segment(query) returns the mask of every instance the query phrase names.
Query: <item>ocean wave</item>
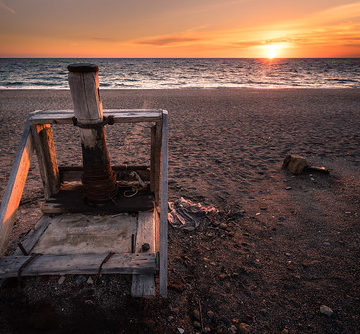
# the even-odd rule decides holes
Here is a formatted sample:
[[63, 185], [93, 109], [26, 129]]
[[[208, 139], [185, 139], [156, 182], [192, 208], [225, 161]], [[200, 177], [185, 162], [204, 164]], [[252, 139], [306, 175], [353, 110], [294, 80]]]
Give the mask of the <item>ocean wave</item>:
[[348, 88], [360, 86], [360, 59], [280, 59], [269, 62], [264, 59], [61, 59], [9, 59], [1, 58], [0, 63], [0, 89], [12, 88], [59, 89], [68, 89], [67, 74], [67, 64], [78, 62], [96, 62], [100, 68], [100, 87], [113, 89], [120, 88], [141, 88], [145, 89], [164, 88], [177, 89], [182, 87], [211, 88], [217, 87], [226, 88], [240, 87], [259, 88], [288, 87], [303, 88]]

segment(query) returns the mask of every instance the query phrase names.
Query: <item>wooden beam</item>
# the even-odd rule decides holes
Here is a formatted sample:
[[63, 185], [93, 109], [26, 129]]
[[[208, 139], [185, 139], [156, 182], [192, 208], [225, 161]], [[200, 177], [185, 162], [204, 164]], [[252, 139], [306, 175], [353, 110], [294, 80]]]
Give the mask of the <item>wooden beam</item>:
[[168, 115], [167, 111], [164, 111], [162, 121], [162, 134], [161, 157], [161, 174], [160, 197], [160, 269], [160, 295], [166, 298], [167, 296], [167, 288], [168, 266]]
[[16, 214], [22, 195], [28, 173], [33, 152], [33, 148], [29, 122], [26, 122], [25, 127], [14, 163], [11, 172], [10, 176], [0, 208], [0, 255], [3, 255], [6, 250], [10, 233], [14, 223]]
[[[69, 255], [40, 255], [26, 266], [22, 272], [22, 276], [53, 275], [76, 274], [97, 274], [100, 266], [107, 254], [88, 254], [76, 255], [73, 254]], [[154, 254], [114, 254], [102, 267], [101, 273], [106, 274], [129, 274], [154, 273], [155, 269], [155, 258]], [[31, 256], [9, 256], [0, 258], [0, 278], [16, 277], [20, 268]]]
[[150, 160], [150, 190], [155, 193], [155, 163], [156, 165], [155, 156], [155, 145], [156, 131], [156, 127], [154, 124], [151, 128], [151, 141]]
[[[22, 243], [23, 248], [27, 251], [29, 255], [41, 237], [48, 227], [52, 220], [52, 218], [48, 216], [42, 216], [35, 226], [35, 229], [29, 231], [29, 232], [25, 237], [23, 242]], [[14, 255], [24, 255], [19, 247], [15, 250]]]
[[[132, 109], [103, 109], [103, 115], [107, 117], [112, 115], [114, 118], [114, 123], [121, 123], [144, 122], [157, 122], [161, 120], [162, 110]], [[74, 117], [74, 110], [50, 110], [48, 111], [38, 111], [32, 114], [30, 118], [30, 124], [73, 124], [72, 117]]]
[[[138, 254], [142, 254], [155, 253], [155, 235], [154, 212], [139, 212], [138, 216], [136, 240], [135, 251]], [[155, 283], [154, 274], [148, 274], [146, 275], [133, 275], [132, 279], [132, 283], [131, 292], [132, 296], [138, 297], [155, 296]], [[144, 253], [142, 247], [145, 243], [149, 244], [149, 249]]]
[[57, 163], [54, 145], [53, 137], [52, 128], [50, 124], [40, 124], [38, 125], [32, 125], [31, 130], [34, 144], [37, 155], [41, 177], [43, 182], [45, 199], [48, 199], [59, 191], [60, 183], [59, 171]]

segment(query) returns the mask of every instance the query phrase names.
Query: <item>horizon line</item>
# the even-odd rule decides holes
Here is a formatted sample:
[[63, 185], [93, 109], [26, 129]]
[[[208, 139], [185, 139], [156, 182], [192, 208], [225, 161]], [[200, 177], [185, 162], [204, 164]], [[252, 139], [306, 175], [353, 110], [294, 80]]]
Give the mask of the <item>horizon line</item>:
[[24, 57], [6, 57], [0, 56], [0, 59], [265, 59], [271, 61], [281, 59], [360, 59], [360, 54], [359, 56], [349, 57], [278, 57], [270, 59], [266, 57]]

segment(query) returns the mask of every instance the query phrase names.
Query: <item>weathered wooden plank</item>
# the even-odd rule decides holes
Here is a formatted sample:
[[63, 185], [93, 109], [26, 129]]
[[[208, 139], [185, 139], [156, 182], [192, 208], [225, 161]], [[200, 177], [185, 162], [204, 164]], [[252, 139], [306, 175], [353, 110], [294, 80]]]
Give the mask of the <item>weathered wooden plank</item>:
[[155, 236], [154, 213], [148, 211], [146, 212], [139, 212], [138, 217], [137, 223], [136, 244], [135, 253], [143, 253], [142, 247], [145, 243], [149, 244], [150, 248], [146, 252], [155, 253]]
[[160, 280], [160, 295], [167, 298], [167, 287], [168, 265], [168, 115], [167, 111], [164, 111], [162, 121], [162, 134], [161, 157], [161, 171], [160, 202], [160, 266], [159, 270]]
[[30, 133], [30, 127], [29, 122], [26, 122], [25, 127], [17, 154], [11, 172], [10, 176], [0, 208], [0, 255], [3, 255], [7, 246], [10, 233], [14, 223], [15, 217], [21, 198], [25, 184], [33, 152], [33, 148], [32, 139]]
[[43, 182], [45, 199], [48, 199], [59, 191], [60, 183], [59, 170], [57, 164], [51, 125], [47, 124], [41, 124], [39, 125], [32, 125], [31, 127], [33, 142], [37, 155], [41, 177]]
[[145, 274], [141, 275], [133, 274], [132, 278], [131, 295], [134, 297], [151, 297], [155, 296], [156, 292], [156, 290], [154, 274]]
[[[162, 112], [161, 110], [131, 109], [103, 109], [103, 115], [108, 117], [110, 115], [114, 117], [114, 123], [139, 122], [156, 122], [161, 120], [161, 116]], [[72, 124], [72, 117], [74, 117], [74, 110], [59, 110], [53, 111], [39, 111], [31, 114], [30, 120], [31, 124]]]
[[131, 237], [136, 234], [137, 217], [127, 214], [105, 215], [64, 214], [53, 219], [50, 225], [32, 251], [34, 253], [38, 253], [50, 255], [55, 255], [86, 254], [93, 253], [102, 254], [107, 252], [111, 252], [121, 254], [131, 253]]
[[[35, 227], [35, 229], [31, 230], [25, 237], [25, 238], [22, 243], [22, 245], [29, 255], [30, 253], [33, 249], [39, 240], [40, 238], [46, 230], [53, 219], [54, 218], [52, 218], [48, 216], [42, 216], [39, 221]], [[15, 250], [14, 255], [24, 255], [19, 247]]]
[[41, 203], [40, 208], [43, 214], [56, 214], [67, 213], [68, 211], [67, 209], [60, 204], [58, 203], [53, 203], [43, 202], [45, 203]]
[[[39, 256], [27, 265], [22, 272], [22, 276], [53, 275], [76, 274], [97, 274], [99, 267], [107, 254], [73, 254], [71, 255], [43, 255]], [[155, 270], [155, 254], [114, 254], [102, 267], [101, 273], [106, 274], [132, 274], [153, 273]], [[9, 256], [0, 258], [0, 278], [16, 277], [20, 268], [31, 256]]]
[[154, 204], [154, 198], [151, 192], [146, 190], [140, 191], [132, 197], [124, 197], [124, 188], [120, 188], [118, 195], [114, 197], [112, 201], [105, 203], [101, 206], [92, 206], [87, 204], [84, 200], [84, 196], [81, 183], [77, 182], [62, 183], [59, 193], [50, 198], [41, 208], [44, 213], [60, 213], [64, 212], [77, 213], [84, 213], [96, 215], [97, 214], [114, 214], [128, 212], [136, 213], [140, 211], [146, 211], [153, 210]]
[[153, 158], [151, 169], [151, 178], [150, 183], [153, 187], [153, 191], [155, 195], [155, 203], [158, 208], [160, 205], [160, 189], [161, 159], [162, 137], [162, 122], [158, 122], [153, 129], [152, 140], [151, 147], [152, 145], [152, 150], [151, 154]]
[[[143, 165], [136, 165], [132, 166], [124, 165], [120, 166], [116, 165], [111, 168], [115, 171], [122, 171], [126, 170], [130, 171], [147, 170], [149, 169], [149, 166]], [[84, 167], [80, 166], [59, 166], [59, 168], [60, 172], [73, 171], [82, 171]]]
[[[145, 243], [149, 244], [149, 248], [146, 252], [154, 253], [155, 249], [155, 230], [154, 217], [153, 212], [139, 212], [138, 217], [137, 225], [136, 244], [135, 249], [136, 253], [144, 253], [142, 247]], [[149, 274], [145, 275], [133, 275], [132, 282], [131, 292], [132, 296], [142, 297], [151, 296], [155, 296], [155, 280], [153, 274]]]
[[154, 214], [155, 232], [155, 253], [159, 252], [160, 248], [160, 216], [158, 211], [156, 207], [154, 209]]
[[156, 127], [154, 124], [151, 128], [151, 142], [150, 161], [150, 190], [153, 192], [155, 192], [155, 162], [156, 164], [155, 157], [155, 145], [156, 131]]

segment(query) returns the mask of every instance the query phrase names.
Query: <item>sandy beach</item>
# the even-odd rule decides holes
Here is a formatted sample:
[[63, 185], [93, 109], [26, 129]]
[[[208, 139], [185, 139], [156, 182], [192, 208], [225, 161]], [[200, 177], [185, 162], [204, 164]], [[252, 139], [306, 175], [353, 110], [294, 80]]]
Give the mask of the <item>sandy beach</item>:
[[[92, 286], [79, 287], [72, 282], [59, 286], [57, 277], [24, 279], [24, 287], [20, 292], [16, 282], [0, 290], [0, 326], [10, 332], [24, 332], [24, 325], [32, 334], [42, 330], [56, 334], [72, 328], [76, 334], [86, 327], [87, 333], [177, 333], [180, 327], [187, 333], [207, 332], [214, 333], [360, 333], [360, 194], [360, 89], [184, 89], [180, 90], [100, 90], [104, 108], [156, 108], [169, 110], [169, 201], [183, 197], [197, 203], [214, 206], [220, 212], [215, 220], [204, 220], [197, 230], [189, 232], [169, 227], [169, 300], [132, 300], [115, 277], [110, 277], [99, 290]], [[73, 108], [68, 90], [0, 90], [0, 195], [2, 199], [28, 112], [36, 110]], [[113, 164], [144, 164], [149, 157], [149, 127], [138, 125], [107, 126], [107, 140]], [[34, 156], [9, 249], [10, 253], [20, 238], [34, 225], [40, 214], [39, 206], [43, 198], [40, 177]], [[55, 126], [54, 130], [55, 144], [59, 165], [81, 165], [81, 149], [77, 130], [70, 126]], [[280, 167], [287, 154], [303, 155], [310, 164], [330, 168], [330, 175], [305, 173], [295, 177]], [[321, 304], [330, 307], [334, 314], [328, 317], [319, 311]], [[197, 319], [200, 304], [201, 319]]]

